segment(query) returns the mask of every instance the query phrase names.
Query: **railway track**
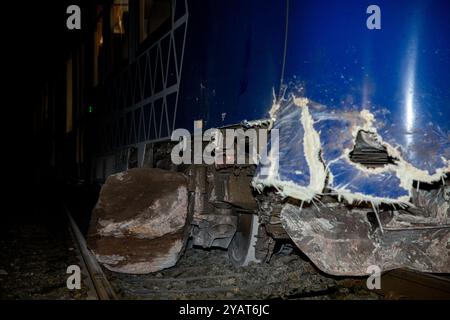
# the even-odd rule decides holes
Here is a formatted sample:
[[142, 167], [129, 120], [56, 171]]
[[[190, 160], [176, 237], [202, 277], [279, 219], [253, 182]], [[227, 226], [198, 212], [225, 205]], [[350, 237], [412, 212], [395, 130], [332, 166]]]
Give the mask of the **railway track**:
[[80, 231], [69, 210], [64, 206], [65, 213], [66, 213], [69, 226], [69, 230], [77, 250], [80, 256], [81, 269], [86, 271], [87, 284], [98, 300], [116, 300], [117, 296], [105, 275], [101, 267], [87, 247], [84, 237]]
[[443, 276], [441, 275], [427, 274], [409, 270], [402, 269], [398, 269], [385, 273], [381, 279], [381, 284], [382, 288], [379, 292], [387, 299], [439, 299], [450, 300], [450, 275]]
[[365, 287], [365, 278], [334, 278], [320, 273], [308, 262], [295, 255], [275, 257], [271, 263], [259, 265], [253, 265], [242, 268], [235, 268], [228, 260], [226, 253], [219, 251], [209, 251], [189, 249], [175, 267], [154, 274], [142, 275], [133, 275], [114, 273], [102, 268], [88, 249], [84, 238], [67, 208], [65, 207], [70, 231], [80, 257], [81, 269], [86, 271], [86, 283], [91, 289], [96, 299], [103, 300], [128, 299], [266, 299], [408, 299], [450, 299], [450, 277], [427, 274], [402, 269], [386, 272], [381, 278], [382, 290], [369, 291]]

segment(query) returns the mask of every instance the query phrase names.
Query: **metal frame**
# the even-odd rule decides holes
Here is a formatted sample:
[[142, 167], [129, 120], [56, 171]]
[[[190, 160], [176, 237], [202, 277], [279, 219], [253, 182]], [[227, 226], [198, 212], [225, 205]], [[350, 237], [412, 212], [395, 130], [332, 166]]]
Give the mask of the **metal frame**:
[[[173, 0], [172, 13], [172, 28], [156, 42], [135, 59], [115, 78], [107, 89], [107, 98], [106, 117], [100, 120], [100, 135], [102, 139], [99, 144], [103, 149], [99, 150], [99, 155], [111, 154], [128, 147], [168, 139], [174, 129], [183, 61], [188, 19], [187, 0]], [[179, 17], [175, 17], [176, 5], [184, 4], [184, 13]], [[176, 34], [181, 32], [181, 37], [176, 38]]]
[[[183, 63], [188, 21], [188, 7], [187, 0], [173, 0], [172, 11], [172, 24], [171, 29], [152, 45], [133, 60], [106, 88], [106, 102], [105, 115], [99, 119], [98, 136], [100, 140], [96, 158], [103, 158], [109, 155], [120, 154], [130, 147], [145, 148], [145, 144], [168, 140], [175, 127], [175, 123], [178, 105], [179, 91]], [[121, 163], [115, 163], [115, 168], [121, 167]]]

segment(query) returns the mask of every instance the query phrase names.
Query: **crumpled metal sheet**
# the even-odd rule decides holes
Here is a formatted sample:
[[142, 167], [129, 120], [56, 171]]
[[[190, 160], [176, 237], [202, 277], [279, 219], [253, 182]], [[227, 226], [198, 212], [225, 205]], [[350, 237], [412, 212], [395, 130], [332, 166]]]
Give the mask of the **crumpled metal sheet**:
[[413, 190], [413, 204], [423, 212], [427, 215], [428, 220], [433, 219], [437, 223], [446, 224], [450, 224], [450, 185], [441, 188], [428, 191], [422, 190]]
[[[291, 1], [289, 8], [289, 29], [285, 76], [290, 91], [295, 95], [302, 95], [327, 107], [327, 112], [339, 114], [350, 111], [369, 110], [375, 117], [374, 127], [385, 142], [398, 149], [404, 160], [413, 166], [432, 175], [440, 168], [448, 166], [450, 155], [450, 72], [450, 48], [447, 31], [450, 27], [450, 3], [445, 0], [426, 1], [422, 0], [381, 0], [377, 2], [381, 12], [382, 30], [368, 30], [364, 23], [368, 16], [365, 12], [369, 4], [356, 0], [330, 2], [326, 0]], [[344, 123], [334, 123], [335, 131], [339, 132], [345, 129]]]
[[[273, 152], [273, 146], [269, 143], [267, 154], [270, 161], [264, 159], [259, 166], [253, 185], [274, 186], [285, 196], [291, 196], [283, 188], [296, 188], [307, 190], [302, 193], [297, 193], [292, 197], [302, 200], [309, 201], [315, 198], [310, 196], [310, 192], [320, 195], [322, 190], [318, 190], [317, 183], [313, 191], [311, 181], [317, 180], [317, 176], [322, 174], [316, 169], [322, 166], [326, 169], [327, 176], [322, 175], [323, 185], [329, 188], [350, 202], [367, 200], [376, 203], [407, 203], [412, 193], [414, 181], [432, 182], [441, 180], [450, 169], [450, 161], [446, 153], [439, 155], [434, 155], [434, 163], [429, 159], [417, 167], [407, 161], [407, 153], [403, 153], [398, 144], [392, 145], [386, 142], [380, 126], [388, 127], [385, 118], [379, 119], [375, 112], [365, 109], [352, 108], [339, 110], [321, 105], [308, 100], [305, 105], [301, 106], [295, 103], [296, 98], [291, 98], [286, 101], [282, 101], [276, 113], [273, 128], [278, 131], [279, 139], [278, 152]], [[372, 133], [379, 138], [381, 145], [388, 147], [388, 152], [396, 161], [379, 168], [369, 168], [351, 161], [349, 155], [354, 147], [357, 134], [361, 129]], [[320, 148], [316, 150], [307, 150], [305, 137], [309, 134], [308, 130], [317, 133], [320, 141]], [[305, 128], [303, 122], [305, 114], [313, 120], [312, 128]], [[312, 156], [316, 159], [314, 166], [308, 158], [308, 152], [314, 152]], [[431, 173], [424, 169], [433, 163], [434, 167]], [[442, 143], [440, 147], [445, 147], [447, 143]], [[422, 154], [428, 153], [422, 150]], [[271, 175], [269, 179], [267, 172]]]
[[286, 204], [281, 213], [281, 219], [283, 226], [299, 249], [309, 257], [316, 266], [326, 273], [337, 275], [365, 275], [370, 274], [369, 266], [376, 265], [383, 271], [399, 268], [408, 268], [425, 272], [450, 273], [450, 228], [433, 228], [401, 230], [380, 233], [378, 229], [374, 230], [367, 217], [367, 211], [357, 209], [349, 211], [344, 208], [322, 208], [318, 209], [313, 206], [301, 209], [296, 205]]
[[[278, 129], [280, 140], [278, 157], [272, 145], [268, 146], [269, 165], [264, 162], [259, 166], [253, 185], [259, 190], [269, 187], [276, 188], [282, 197], [302, 200], [301, 206], [286, 205], [282, 215], [284, 228], [297, 245], [323, 270], [335, 274], [366, 274], [365, 267], [371, 264], [380, 264], [384, 270], [399, 267], [408, 267], [423, 271], [438, 272], [449, 272], [449, 232], [445, 220], [413, 214], [413, 206], [423, 214], [425, 204], [434, 213], [448, 212], [449, 198], [436, 203], [416, 194], [422, 183], [445, 182], [450, 171], [450, 49], [447, 32], [450, 28], [450, 5], [448, 1], [399, 0], [395, 1], [381, 0], [377, 3], [382, 11], [382, 30], [368, 30], [364, 24], [366, 5], [356, 0], [350, 0], [345, 3], [320, 0], [290, 1], [289, 8], [289, 27], [284, 75], [284, 81], [287, 86], [284, 98], [276, 101], [270, 113], [273, 129]], [[370, 230], [370, 224], [366, 218], [367, 211], [357, 209], [331, 212], [327, 209], [315, 210], [322, 195], [329, 192], [353, 205], [372, 203], [376, 209], [377, 205], [387, 203], [409, 208], [407, 212], [395, 212], [386, 228], [392, 228], [381, 235]], [[351, 161], [350, 155], [359, 131], [365, 131], [377, 137], [393, 161], [377, 168], [371, 168]], [[318, 134], [319, 148], [308, 148], [307, 135]], [[312, 119], [312, 125], [304, 127], [305, 116]], [[300, 97], [307, 97], [307, 103], [295, 103]], [[317, 182], [318, 176], [323, 182], [323, 190]], [[326, 170], [326, 176], [320, 169], [320, 163]]]
[[291, 101], [282, 106], [276, 114], [277, 118], [272, 128], [272, 132], [278, 130], [279, 141], [276, 147], [271, 144], [272, 140], [269, 140], [268, 149], [263, 155], [263, 159], [257, 169], [256, 177], [261, 180], [267, 179], [269, 175], [275, 172], [277, 180], [287, 182], [294, 182], [300, 186], [305, 187], [309, 186], [310, 176], [311, 175], [305, 155], [304, 146], [304, 129], [301, 123], [301, 109]]
[[[334, 4], [324, 0], [292, 1], [289, 5], [289, 27], [285, 69], [286, 101], [276, 101], [280, 105], [273, 127], [280, 129], [280, 152], [277, 182], [291, 182], [298, 187], [306, 187], [315, 174], [305, 160], [303, 155], [301, 119], [297, 125], [290, 123], [286, 126], [285, 121], [301, 117], [301, 112], [294, 110], [290, 95], [308, 97], [309, 113], [314, 120], [314, 128], [320, 135], [321, 157], [330, 174], [329, 186], [349, 200], [370, 200], [374, 202], [407, 202], [411, 194], [413, 180], [430, 183], [440, 180], [450, 169], [450, 72], [450, 47], [446, 30], [450, 29], [449, 2], [444, 0], [428, 1], [394, 1], [380, 0], [378, 4], [386, 14], [382, 14], [383, 30], [368, 30], [364, 24], [365, 5], [358, 1], [346, 1], [345, 7], [337, 0]], [[369, 127], [402, 163], [403, 168], [387, 166], [382, 170], [368, 170], [349, 162], [348, 153], [354, 144], [354, 129]], [[362, 112], [373, 117], [370, 126]], [[290, 148], [299, 152], [286, 151], [282, 148]]]
[[366, 121], [358, 110], [340, 111], [331, 110], [327, 111], [318, 110], [314, 108], [310, 108], [312, 114], [315, 121], [314, 127], [320, 134], [322, 149], [322, 159], [326, 164], [332, 179], [329, 183], [329, 188], [337, 190], [344, 189], [348, 192], [356, 194], [360, 194], [360, 198], [382, 198], [386, 201], [394, 201], [398, 199], [402, 199], [409, 194], [408, 190], [401, 187], [400, 179], [396, 176], [394, 171], [388, 168], [382, 172], [378, 170], [368, 170], [356, 165], [349, 160], [349, 153], [353, 149], [358, 128], [363, 129], [366, 125]]

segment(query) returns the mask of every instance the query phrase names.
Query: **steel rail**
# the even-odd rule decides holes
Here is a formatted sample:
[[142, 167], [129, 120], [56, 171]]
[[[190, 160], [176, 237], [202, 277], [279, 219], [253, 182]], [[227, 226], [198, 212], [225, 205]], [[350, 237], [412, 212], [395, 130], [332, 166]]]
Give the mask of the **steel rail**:
[[90, 279], [91, 280], [98, 298], [100, 300], [117, 300], [117, 297], [113, 289], [105, 275], [101, 267], [93, 255], [87, 247], [84, 237], [80, 231], [70, 212], [64, 204], [64, 209], [68, 219], [69, 225], [78, 249], [82, 257], [83, 261], [86, 266]]

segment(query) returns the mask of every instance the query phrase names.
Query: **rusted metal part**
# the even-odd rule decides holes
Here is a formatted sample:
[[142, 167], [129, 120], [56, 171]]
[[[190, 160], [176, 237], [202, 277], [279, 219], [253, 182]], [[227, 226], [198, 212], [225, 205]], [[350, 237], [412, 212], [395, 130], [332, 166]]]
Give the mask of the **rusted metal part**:
[[193, 240], [193, 245], [205, 248], [216, 247], [227, 248], [232, 240], [238, 224], [238, 218], [236, 211], [245, 211], [251, 214], [256, 208], [256, 203], [252, 193], [251, 178], [252, 169], [248, 167], [240, 168], [236, 166], [225, 167], [218, 169], [213, 165], [208, 166], [204, 165], [194, 165], [189, 168], [190, 176], [190, 190], [193, 190], [195, 202], [194, 207], [194, 217], [192, 223], [193, 226], [191, 235]]
[[445, 227], [450, 228], [450, 186], [442, 186], [433, 190], [414, 189], [413, 194], [412, 201], [416, 207], [410, 207], [405, 210], [399, 210], [393, 211], [385, 221], [384, 226], [385, 230], [408, 230], [439, 229]]
[[233, 205], [233, 206], [249, 210], [255, 210], [257, 206], [254, 195], [254, 191], [251, 185], [252, 177], [254, 173], [254, 166], [241, 166], [243, 167], [236, 166], [218, 169], [214, 166], [209, 166], [207, 174], [208, 198], [209, 203], [214, 203], [218, 201], [227, 202]]
[[270, 236], [266, 230], [266, 226], [261, 224], [260, 223], [258, 230], [257, 238], [255, 246], [255, 257], [258, 261], [265, 262], [269, 261], [272, 256], [273, 252], [275, 248], [276, 240]]
[[266, 193], [257, 196], [256, 198], [258, 205], [258, 212], [260, 220], [261, 225], [264, 225], [267, 232], [272, 238], [277, 239], [289, 239], [289, 236], [284, 229], [281, 223], [280, 216], [281, 211], [283, 206], [282, 198], [274, 192], [264, 192]]
[[337, 275], [366, 275], [370, 273], [368, 267], [372, 265], [377, 266], [383, 271], [399, 268], [408, 268], [420, 271], [429, 272], [446, 273], [450, 272], [450, 228], [444, 226], [436, 229], [410, 229], [380, 232], [380, 228], [370, 222], [367, 215], [370, 211], [356, 208], [352, 209], [344, 206], [322, 207], [309, 206], [302, 209], [298, 206], [286, 203], [281, 213], [281, 218], [283, 226], [294, 242], [321, 270], [327, 273]]
[[174, 265], [180, 256], [187, 241], [190, 224], [188, 213], [189, 199], [186, 176], [180, 173], [160, 169], [138, 168], [110, 176], [102, 188], [97, 204], [93, 211], [88, 237], [89, 247], [104, 266], [112, 271], [137, 274], [154, 272]]
[[193, 244], [205, 248], [215, 247], [228, 248], [229, 245], [236, 231], [238, 221], [237, 220], [237, 216], [233, 214], [233, 209], [231, 205], [227, 203], [217, 203], [213, 214], [206, 214], [196, 217], [192, 223], [194, 226], [192, 230]]
[[226, 181], [226, 188], [224, 196], [224, 201], [231, 203], [235, 206], [252, 210], [256, 209], [257, 205], [253, 194], [253, 190], [251, 184], [252, 177], [244, 172], [242, 173], [238, 171], [230, 175]]
[[190, 189], [194, 191], [195, 196], [194, 207], [194, 218], [203, 214], [208, 213], [208, 207], [207, 196], [208, 198], [207, 189], [207, 167], [202, 165], [194, 165], [190, 167], [191, 175], [189, 182], [191, 186]]
[[450, 224], [450, 185], [446, 185], [434, 190], [427, 191], [423, 190], [413, 190], [413, 202], [415, 206], [421, 209], [426, 215], [428, 217], [437, 223], [444, 224]]
[[[225, 194], [223, 181], [226, 176], [221, 174], [221, 179], [218, 178], [218, 174], [213, 166], [194, 165], [190, 167], [191, 175], [190, 183], [192, 184], [191, 190], [194, 190], [194, 218], [192, 222], [192, 230], [191, 234], [193, 241], [193, 245], [205, 248], [216, 247], [227, 248], [235, 232], [237, 225], [237, 217], [233, 215], [233, 206], [223, 200]], [[211, 193], [217, 183], [221, 187], [220, 191], [214, 194], [214, 199]]]

